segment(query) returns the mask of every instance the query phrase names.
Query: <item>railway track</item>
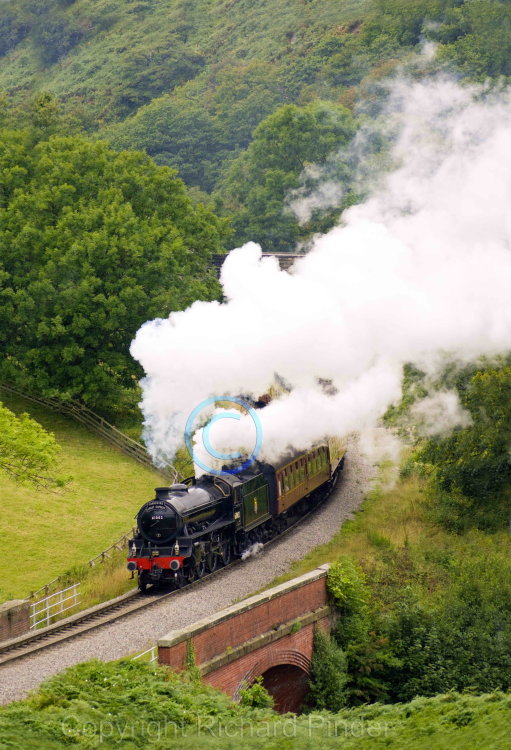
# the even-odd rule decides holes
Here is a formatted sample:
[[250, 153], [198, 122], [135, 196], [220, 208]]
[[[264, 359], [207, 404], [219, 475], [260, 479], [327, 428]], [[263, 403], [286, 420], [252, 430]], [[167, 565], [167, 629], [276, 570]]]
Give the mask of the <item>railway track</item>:
[[[169, 597], [174, 597], [198, 587], [205, 581], [224, 575], [235, 566], [242, 564], [243, 559], [236, 559], [228, 565], [206, 575], [182, 588], [169, 591], [141, 593], [136, 589], [114, 599], [78, 613], [49, 626], [8, 641], [0, 643], [0, 665], [15, 661], [64, 641], [80, 636], [92, 630], [102, 627], [137, 611], [154, 605]], [[298, 519], [279, 534], [264, 544], [263, 549], [268, 548], [285, 537], [314, 514], [324, 505], [334, 488], [333, 487], [327, 496], [310, 511]]]

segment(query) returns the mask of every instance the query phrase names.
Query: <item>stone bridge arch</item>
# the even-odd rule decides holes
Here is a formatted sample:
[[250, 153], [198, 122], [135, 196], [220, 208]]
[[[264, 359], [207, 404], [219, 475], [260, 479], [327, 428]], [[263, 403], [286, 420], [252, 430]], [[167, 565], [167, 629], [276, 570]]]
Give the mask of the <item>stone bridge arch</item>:
[[274, 697], [277, 709], [283, 711], [298, 711], [305, 699], [310, 673], [315, 627], [329, 630], [331, 612], [327, 602], [326, 577], [329, 565], [325, 565], [313, 571], [243, 601], [179, 631], [173, 631], [158, 642], [158, 661], [178, 671], [185, 668], [189, 650], [192, 646], [196, 662], [204, 681], [222, 690], [237, 700], [243, 687], [252, 684], [257, 677], [262, 676], [264, 685]]
[[311, 658], [304, 652], [296, 649], [278, 650], [274, 649], [263, 653], [262, 657], [243, 677], [237, 689], [233, 695], [234, 700], [239, 700], [241, 688], [252, 685], [259, 676], [263, 678], [263, 685], [274, 699], [276, 709], [284, 714], [289, 711], [299, 712], [306, 701], [309, 680], [311, 675]]

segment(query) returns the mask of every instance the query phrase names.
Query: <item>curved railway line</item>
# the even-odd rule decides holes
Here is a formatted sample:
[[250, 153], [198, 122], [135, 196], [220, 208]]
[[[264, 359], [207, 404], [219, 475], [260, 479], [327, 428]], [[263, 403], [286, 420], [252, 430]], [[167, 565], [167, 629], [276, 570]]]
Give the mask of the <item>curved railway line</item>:
[[[169, 591], [150, 591], [144, 594], [137, 590], [130, 591], [114, 599], [78, 613], [51, 625], [0, 644], [0, 666], [23, 658], [34, 653], [116, 621], [138, 611], [152, 606], [171, 596], [178, 596], [202, 585], [203, 581], [219, 577], [244, 561], [239, 557], [226, 566], [207, 574], [182, 588]], [[335, 489], [335, 484], [320, 502], [307, 513], [300, 517], [279, 534], [262, 545], [265, 549], [281, 540], [319, 510]]]

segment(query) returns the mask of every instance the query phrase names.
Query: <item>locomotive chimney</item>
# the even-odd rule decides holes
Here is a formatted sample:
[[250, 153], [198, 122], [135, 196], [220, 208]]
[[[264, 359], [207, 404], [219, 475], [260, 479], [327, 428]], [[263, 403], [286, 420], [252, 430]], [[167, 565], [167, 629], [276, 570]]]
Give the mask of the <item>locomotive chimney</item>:
[[155, 499], [159, 500], [163, 500], [168, 499], [169, 492], [170, 488], [168, 487], [159, 487], [155, 488], [156, 497]]

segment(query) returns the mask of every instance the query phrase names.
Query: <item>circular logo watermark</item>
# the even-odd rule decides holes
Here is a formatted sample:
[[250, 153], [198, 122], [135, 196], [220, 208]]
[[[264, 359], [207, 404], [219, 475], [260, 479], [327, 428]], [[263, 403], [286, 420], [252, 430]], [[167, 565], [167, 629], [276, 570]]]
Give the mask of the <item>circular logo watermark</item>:
[[[194, 463], [207, 473], [219, 476], [227, 474], [237, 474], [245, 470], [256, 460], [262, 445], [262, 425], [253, 407], [241, 398], [226, 396], [220, 397], [211, 397], [203, 401], [195, 407], [189, 416], [186, 424], [184, 436], [187, 449]], [[256, 432], [255, 446], [249, 458], [230, 467], [219, 470], [209, 466], [197, 456], [194, 450], [192, 438], [196, 419], [203, 410], [217, 402], [237, 404], [242, 407], [251, 418], [255, 426]], [[215, 422], [224, 419], [241, 419], [241, 413], [237, 410], [213, 415], [203, 429], [202, 436], [203, 445], [208, 454], [213, 458], [224, 461], [239, 461], [243, 458], [240, 452], [231, 453], [221, 453], [214, 449], [210, 440], [210, 429]]]

